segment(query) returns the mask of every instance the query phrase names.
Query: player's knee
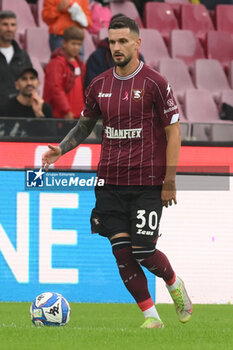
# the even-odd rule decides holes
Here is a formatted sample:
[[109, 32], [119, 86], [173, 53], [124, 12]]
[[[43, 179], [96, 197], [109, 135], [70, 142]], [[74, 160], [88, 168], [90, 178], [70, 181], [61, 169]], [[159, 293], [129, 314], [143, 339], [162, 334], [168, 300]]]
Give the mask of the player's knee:
[[156, 249], [155, 244], [151, 243], [150, 245], [138, 248], [132, 247], [132, 253], [135, 259], [139, 262], [140, 262], [153, 255], [154, 254]]
[[115, 238], [110, 241], [110, 242], [112, 246], [112, 250], [113, 254], [118, 262], [126, 262], [129, 258], [130, 257], [131, 259], [132, 255], [131, 241], [130, 237], [118, 237], [120, 238]]

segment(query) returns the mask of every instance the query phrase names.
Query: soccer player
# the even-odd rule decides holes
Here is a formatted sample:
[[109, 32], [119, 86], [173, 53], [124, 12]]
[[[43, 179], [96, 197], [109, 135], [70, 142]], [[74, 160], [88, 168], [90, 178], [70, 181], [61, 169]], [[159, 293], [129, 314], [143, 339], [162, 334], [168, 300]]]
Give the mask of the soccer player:
[[141, 328], [163, 328], [164, 325], [156, 309], [147, 287], [147, 280], [141, 266], [146, 267], [150, 272], [163, 279], [174, 302], [179, 320], [184, 323], [190, 319], [192, 312], [192, 304], [189, 298], [182, 280], [176, 276], [166, 255], [156, 248], [160, 220], [163, 206], [167, 207], [176, 202], [176, 195], [175, 178], [181, 140], [180, 134], [178, 109], [170, 86], [163, 77], [138, 59], [138, 54], [141, 41], [137, 24], [130, 18], [123, 16], [112, 21], [109, 27], [109, 42], [112, 55], [116, 66], [106, 71], [94, 79], [90, 84], [86, 93], [86, 104], [79, 121], [57, 147], [49, 145], [49, 150], [42, 155], [42, 163], [47, 171], [50, 164], [54, 162], [62, 155], [79, 145], [90, 133], [97, 121], [99, 116], [103, 115], [103, 133], [102, 148], [98, 170], [98, 177], [104, 179], [105, 183], [104, 187], [96, 187], [96, 204], [91, 215], [92, 230], [109, 239], [119, 270], [123, 283], [134, 298], [146, 318]]

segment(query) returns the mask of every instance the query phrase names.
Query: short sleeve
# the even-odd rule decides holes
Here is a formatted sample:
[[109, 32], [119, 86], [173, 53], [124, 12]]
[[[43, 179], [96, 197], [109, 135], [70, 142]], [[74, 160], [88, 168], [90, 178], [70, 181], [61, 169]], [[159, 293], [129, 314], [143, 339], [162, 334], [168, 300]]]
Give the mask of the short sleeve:
[[178, 108], [177, 103], [173, 94], [172, 88], [165, 78], [161, 77], [157, 85], [155, 95], [155, 107], [159, 117], [161, 120], [164, 127], [177, 122], [178, 120], [179, 122], [179, 112]]
[[84, 108], [82, 112], [82, 116], [87, 117], [91, 117], [95, 118], [100, 116], [101, 114], [101, 113], [98, 102], [97, 103], [96, 97], [95, 84], [91, 83], [87, 88], [85, 92], [85, 104]]

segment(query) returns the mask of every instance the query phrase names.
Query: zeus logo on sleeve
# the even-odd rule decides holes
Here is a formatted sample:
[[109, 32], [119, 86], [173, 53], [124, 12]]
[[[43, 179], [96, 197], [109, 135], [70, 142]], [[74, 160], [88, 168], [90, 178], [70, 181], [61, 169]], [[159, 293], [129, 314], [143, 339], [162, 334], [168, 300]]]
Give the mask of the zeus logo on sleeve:
[[137, 138], [141, 138], [141, 134], [142, 128], [132, 129], [115, 129], [111, 127], [107, 126], [105, 129], [105, 133], [107, 138], [112, 139], [118, 139]]

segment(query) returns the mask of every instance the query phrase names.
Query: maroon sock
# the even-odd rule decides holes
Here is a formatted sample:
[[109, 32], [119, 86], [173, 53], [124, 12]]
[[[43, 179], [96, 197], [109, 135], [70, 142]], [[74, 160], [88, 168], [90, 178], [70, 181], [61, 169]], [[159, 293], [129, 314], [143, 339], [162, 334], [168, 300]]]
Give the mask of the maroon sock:
[[157, 249], [156, 249], [153, 255], [146, 258], [142, 261], [140, 263], [150, 271], [157, 276], [163, 278], [165, 282], [173, 280], [175, 274], [166, 255]]
[[150, 294], [148, 290], [147, 279], [141, 267], [134, 258], [132, 254], [132, 247], [126, 247], [121, 249], [113, 249], [113, 253], [116, 259], [117, 264], [119, 269], [119, 272], [123, 282], [130, 293], [136, 301], [138, 303], [143, 302], [151, 298]]

